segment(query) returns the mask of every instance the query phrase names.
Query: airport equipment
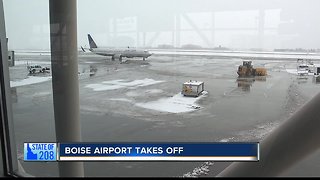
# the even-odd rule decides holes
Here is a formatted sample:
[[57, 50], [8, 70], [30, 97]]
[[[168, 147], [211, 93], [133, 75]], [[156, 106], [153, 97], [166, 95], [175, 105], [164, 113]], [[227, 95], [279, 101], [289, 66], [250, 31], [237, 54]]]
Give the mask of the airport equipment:
[[316, 75], [313, 77], [313, 83], [319, 84], [320, 82], [320, 76]]
[[48, 67], [43, 67], [39, 65], [28, 65], [27, 68], [30, 74], [32, 73], [36, 73], [37, 72], [42, 73], [43, 71], [43, 73], [48, 71], [51, 69]]
[[297, 74], [302, 76], [305, 75], [312, 75], [312, 74], [316, 76], [320, 74], [320, 65], [318, 64], [314, 64], [311, 60], [305, 59], [297, 59], [297, 64], [298, 62], [297, 69]]
[[320, 74], [320, 65], [315, 65], [314, 68], [313, 73], [314, 71], [314, 75], [319, 76]]
[[237, 75], [238, 73], [239, 77], [244, 77], [261, 76], [266, 76], [267, 74], [267, 70], [264, 68], [253, 68], [252, 63], [252, 61], [243, 61], [243, 65], [240, 65], [238, 68]]
[[198, 81], [194, 81], [190, 80], [189, 82], [185, 82], [182, 87], [182, 91], [181, 93], [185, 96], [189, 96], [198, 97], [204, 90], [204, 82]]
[[14, 66], [15, 64], [15, 52], [13, 51], [8, 51], [8, 63], [10, 67]]
[[297, 74], [301, 76], [308, 75], [309, 71], [310, 72], [312, 73], [313, 69], [308, 66], [313, 66], [313, 63], [309, 63], [311, 62], [303, 59], [297, 59], [297, 64], [298, 62], [297, 69]]

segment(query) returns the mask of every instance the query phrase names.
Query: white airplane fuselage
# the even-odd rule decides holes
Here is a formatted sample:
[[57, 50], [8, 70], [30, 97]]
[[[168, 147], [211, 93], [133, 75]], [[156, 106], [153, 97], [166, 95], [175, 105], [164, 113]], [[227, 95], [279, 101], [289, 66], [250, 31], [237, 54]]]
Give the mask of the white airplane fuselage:
[[90, 48], [89, 50], [94, 53], [99, 55], [106, 56], [111, 56], [113, 61], [115, 58], [119, 59], [120, 62], [122, 62], [122, 58], [124, 57], [129, 58], [138, 57], [142, 57], [143, 59], [144, 60], [150, 56], [153, 55], [146, 50], [144, 50], [130, 49], [129, 47], [125, 49], [121, 49], [105, 48], [98, 47], [94, 41], [90, 34], [88, 34], [88, 40]]
[[97, 48], [91, 48], [90, 51], [96, 54], [104, 56], [110, 56], [119, 58], [122, 57], [130, 58], [137, 57], [148, 58], [152, 54], [145, 50], [127, 49], [121, 49]]

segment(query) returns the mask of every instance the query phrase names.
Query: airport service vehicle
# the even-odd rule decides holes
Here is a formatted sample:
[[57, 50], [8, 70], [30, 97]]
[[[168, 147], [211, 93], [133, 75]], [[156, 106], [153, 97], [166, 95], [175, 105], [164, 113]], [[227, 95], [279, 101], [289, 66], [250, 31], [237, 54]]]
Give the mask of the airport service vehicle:
[[238, 73], [239, 77], [244, 77], [261, 76], [266, 76], [267, 74], [267, 70], [264, 68], [253, 68], [252, 63], [252, 61], [243, 61], [243, 65], [240, 65], [238, 68], [237, 75]]
[[319, 76], [320, 74], [320, 65], [315, 65], [314, 68], [313, 72], [315, 76]]
[[319, 76], [320, 72], [320, 64], [315, 64], [309, 60], [302, 59], [298, 59], [297, 62], [298, 63], [297, 68], [297, 74], [300, 75], [312, 75]]
[[297, 66], [297, 74], [302, 76], [303, 75], [308, 75], [309, 71], [309, 66], [308, 66], [304, 64], [301, 64]]
[[198, 81], [194, 81], [190, 80], [189, 82], [185, 82], [182, 87], [182, 91], [181, 93], [185, 96], [189, 96], [198, 97], [204, 90], [204, 82]]
[[310, 67], [313, 66], [313, 65], [314, 64], [309, 61], [307, 61], [303, 59], [297, 59], [297, 64], [298, 62], [297, 69], [297, 74], [301, 76], [308, 75], [310, 71], [311, 74], [313, 70], [314, 69]]
[[27, 68], [30, 74], [34, 73], [38, 73], [36, 72], [41, 73], [47, 72], [51, 69], [48, 67], [43, 67], [39, 65], [28, 65]]

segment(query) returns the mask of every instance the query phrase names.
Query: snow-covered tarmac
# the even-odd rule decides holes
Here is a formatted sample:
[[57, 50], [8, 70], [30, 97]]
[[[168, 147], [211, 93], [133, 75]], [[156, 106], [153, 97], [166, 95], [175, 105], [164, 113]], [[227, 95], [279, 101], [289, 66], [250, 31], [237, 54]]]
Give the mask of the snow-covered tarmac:
[[[253, 59], [254, 66], [266, 67], [269, 75], [263, 79], [251, 79], [238, 81], [236, 71], [243, 59], [237, 57], [225, 58], [207, 56], [185, 55], [158, 55], [149, 57], [146, 62], [139, 59], [129, 59], [124, 65], [101, 56], [95, 56], [79, 55], [79, 75], [80, 115], [83, 141], [92, 142], [210, 142], [251, 141], [259, 141], [293, 113], [307, 101], [319, 92], [319, 84], [313, 80], [312, 75], [300, 80], [290, 69], [296, 68], [296, 61], [278, 59], [272, 60], [261, 57], [257, 60]], [[17, 145], [26, 142], [55, 142], [55, 130], [51, 84], [51, 74], [43, 74], [29, 75], [25, 66], [26, 62], [50, 65], [50, 56], [40, 55], [30, 55], [26, 53], [15, 57], [21, 62], [10, 68], [12, 95], [17, 100], [13, 104], [13, 110]], [[195, 172], [204, 171], [210, 175], [220, 163], [186, 162], [130, 162], [86, 163], [88, 176], [116, 176], [175, 177], [193, 174], [202, 175]], [[20, 160], [24, 168], [32, 174], [40, 176], [56, 176], [58, 171], [56, 166], [52, 163], [28, 163]], [[203, 81], [206, 93], [196, 98], [190, 97], [183, 97], [181, 93], [182, 83], [190, 80]], [[18, 146], [18, 154], [23, 152], [23, 146]], [[89, 74], [90, 69], [96, 69], [95, 73]], [[302, 165], [312, 170], [312, 165]]]

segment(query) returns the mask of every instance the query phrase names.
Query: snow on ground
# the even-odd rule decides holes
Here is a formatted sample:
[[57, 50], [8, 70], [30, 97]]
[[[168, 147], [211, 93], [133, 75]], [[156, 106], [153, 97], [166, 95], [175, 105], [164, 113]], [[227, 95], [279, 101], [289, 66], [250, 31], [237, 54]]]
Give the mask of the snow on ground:
[[126, 96], [133, 97], [141, 96], [145, 96], [145, 94], [156, 94], [163, 93], [163, 90], [161, 89], [147, 89], [149, 90], [145, 90], [143, 94], [141, 91], [130, 91], [126, 93]]
[[94, 64], [99, 62], [91, 61], [87, 61], [83, 63], [90, 64]]
[[194, 168], [192, 172], [189, 172], [185, 174], [182, 176], [183, 178], [198, 177], [201, 175], [207, 175], [209, 172], [210, 166], [214, 165], [214, 162], [209, 161], [207, 162], [206, 162], [202, 164], [201, 165], [201, 166]]
[[43, 50], [45, 51], [41, 50], [35, 50], [37, 51], [31, 50], [19, 50], [14, 52], [16, 53], [14, 54], [19, 55], [45, 55], [47, 56], [51, 55], [51, 54], [50, 50]]
[[13, 63], [16, 65], [27, 65], [25, 66], [30, 65], [36, 65], [43, 64], [50, 65], [51, 63], [51, 61], [31, 61], [21, 60], [17, 60]]
[[22, 80], [16, 81], [10, 81], [10, 85], [11, 87], [15, 87], [27, 85], [39, 83], [51, 80], [52, 77], [51, 76], [45, 77], [38, 77], [34, 76], [30, 76], [27, 78]]
[[174, 97], [160, 99], [156, 101], [153, 101], [145, 103], [138, 103], [134, 104], [136, 105], [143, 108], [150, 109], [158, 111], [168, 112], [173, 113], [177, 113], [188, 112], [193, 111], [199, 108], [200, 108], [200, 106], [196, 104], [196, 101], [200, 99], [206, 95], [202, 95], [198, 97], [186, 97], [184, 96], [180, 93], [177, 94], [173, 96]]
[[160, 55], [195, 55], [210, 56], [214, 56], [233, 57], [242, 57], [247, 58], [251, 57], [260, 58], [265, 58], [284, 59], [299, 59], [297, 58], [306, 59], [315, 59], [319, 60], [320, 59], [320, 55], [318, 54], [309, 54], [303, 53], [299, 54], [295, 54], [285, 53], [287, 54], [281, 53], [270, 52], [268, 53], [264, 52], [260, 53], [246, 52], [217, 52], [201, 51], [203, 52], [195, 51], [149, 51], [152, 53]]
[[96, 84], [90, 84], [85, 87], [90, 88], [94, 90], [95, 91], [99, 91], [112, 90], [124, 88], [134, 89], [138, 87], [141, 87], [155, 84], [160, 83], [165, 81], [157, 81], [152, 79], [144, 78], [146, 79], [129, 81], [121, 79], [117, 80], [107, 81], [103, 81], [102, 83]]
[[[241, 131], [237, 133], [236, 137], [231, 137], [222, 139], [218, 142], [255, 142], [260, 141], [265, 137], [272, 131], [278, 127], [280, 123], [276, 122], [274, 123], [270, 123], [257, 125], [255, 128], [248, 130]], [[192, 172], [185, 173], [182, 177], [196, 177], [203, 176], [208, 174], [210, 170], [210, 166], [214, 165], [214, 162], [210, 161], [204, 163], [200, 166], [193, 169]]]
[[131, 100], [123, 98], [110, 98], [110, 100], [117, 101], [130, 102], [131, 102]]
[[126, 93], [126, 96], [132, 97], [136, 97], [141, 95], [141, 92], [131, 91], [130, 91]]
[[52, 93], [50, 92], [35, 92], [33, 96], [37, 97], [50, 95]]
[[146, 90], [145, 93], [154, 94], [161, 93], [164, 91], [160, 89], [149, 89], [151, 90]]

